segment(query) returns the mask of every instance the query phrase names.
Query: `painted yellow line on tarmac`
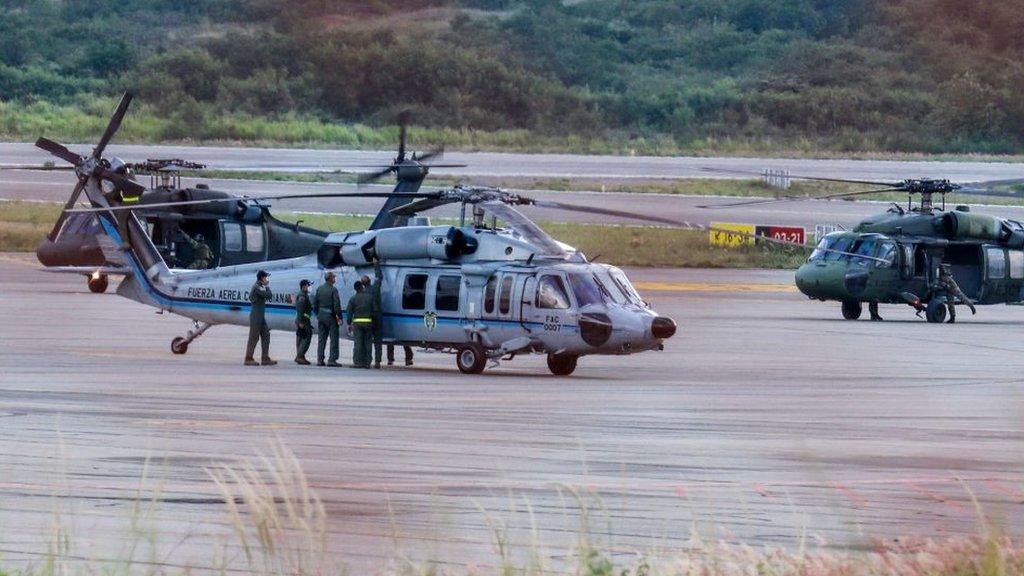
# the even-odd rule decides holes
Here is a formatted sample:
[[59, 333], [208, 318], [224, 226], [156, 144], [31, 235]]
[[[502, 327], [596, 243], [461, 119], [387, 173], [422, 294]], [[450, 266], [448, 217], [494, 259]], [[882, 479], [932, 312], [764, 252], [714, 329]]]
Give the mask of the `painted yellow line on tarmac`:
[[674, 282], [646, 282], [642, 281], [633, 283], [639, 290], [660, 291], [682, 291], [705, 292], [743, 292], [766, 293], [785, 293], [796, 292], [797, 288], [793, 285], [760, 283], [696, 283]]

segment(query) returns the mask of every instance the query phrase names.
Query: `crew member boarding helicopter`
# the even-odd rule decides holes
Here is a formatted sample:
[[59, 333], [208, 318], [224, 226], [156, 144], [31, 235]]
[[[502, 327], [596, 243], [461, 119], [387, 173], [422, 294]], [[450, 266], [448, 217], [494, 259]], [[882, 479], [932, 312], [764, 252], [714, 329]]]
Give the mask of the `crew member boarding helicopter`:
[[[215, 324], [248, 325], [248, 291], [258, 268], [271, 272], [278, 290], [266, 309], [271, 329], [292, 331], [295, 327], [291, 292], [303, 278], [319, 283], [328, 269], [338, 274], [343, 301], [351, 297], [354, 283], [364, 274], [378, 272], [383, 289], [383, 341], [455, 353], [457, 366], [464, 373], [481, 373], [489, 360], [510, 359], [520, 354], [545, 353], [550, 371], [558, 376], [572, 374], [581, 355], [626, 354], [659, 349], [677, 331], [674, 320], [659, 315], [644, 302], [621, 269], [587, 261], [583, 254], [549, 236], [513, 206], [529, 205], [614, 215], [670, 224], [674, 221], [624, 212], [536, 200], [496, 189], [456, 187], [432, 193], [339, 193], [332, 196], [377, 196], [389, 198], [377, 219], [383, 223], [377, 230], [331, 233], [315, 254], [276, 261], [228, 266], [212, 270], [182, 271], [169, 269], [135, 213], [140, 207], [123, 201], [127, 189], [119, 176], [106, 168], [101, 158], [88, 158], [76, 165], [79, 182], [93, 208], [72, 208], [69, 213], [93, 212], [112, 242], [103, 246], [107, 259], [123, 262], [128, 272], [116, 291], [121, 296], [192, 319], [196, 328], [172, 341], [172, 352], [183, 355], [192, 341]], [[424, 226], [413, 216], [440, 205], [461, 202], [463, 218], [459, 226]], [[215, 204], [226, 200], [212, 198], [165, 205]], [[63, 146], [52, 143], [63, 156], [73, 154]]]

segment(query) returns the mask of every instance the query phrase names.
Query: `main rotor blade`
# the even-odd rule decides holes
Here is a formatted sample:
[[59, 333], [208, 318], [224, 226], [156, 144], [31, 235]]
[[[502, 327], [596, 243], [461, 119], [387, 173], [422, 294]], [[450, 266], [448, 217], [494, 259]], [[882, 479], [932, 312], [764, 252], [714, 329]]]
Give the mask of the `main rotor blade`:
[[[804, 180], [848, 183], [861, 184], [877, 186], [893, 187], [897, 187], [902, 184], [900, 183], [847, 179], [839, 178], [817, 177], [792, 174], [783, 174], [787, 178]], [[765, 173], [745, 170], [722, 169], [707, 167], [701, 167], [700, 170], [710, 172], [751, 175], [760, 177], [764, 177]]]
[[[443, 157], [444, 151], [444, 146], [430, 150], [417, 158], [417, 161], [423, 164], [428, 160], [436, 157], [438, 158]], [[444, 165], [437, 164], [439, 165], [433, 165], [433, 167], [439, 167]]]
[[400, 128], [400, 135], [397, 162], [401, 162], [405, 160], [407, 127], [411, 113], [408, 109], [404, 109], [400, 113], [398, 117]]
[[35, 143], [36, 147], [40, 148], [76, 166], [80, 165], [86, 159], [78, 154], [71, 151], [65, 146], [47, 138], [41, 137]]
[[126, 91], [123, 95], [111, 118], [105, 131], [92, 153], [92, 158], [100, 158], [103, 152], [111, 139], [120, 127], [124, 117], [133, 98], [131, 91]]
[[80, 178], [63, 208], [62, 212], [57, 219], [47, 237], [51, 241], [55, 240], [66, 218], [66, 213], [73, 208], [85, 186], [86, 179]]
[[444, 205], [459, 202], [460, 200], [456, 198], [445, 198], [438, 196], [436, 197], [420, 199], [397, 207], [390, 210], [389, 214], [396, 216], [410, 216], [416, 214]]
[[74, 166], [66, 166], [62, 165], [58, 166], [34, 165], [0, 165], [0, 170], [13, 170], [36, 171], [72, 171], [77, 168]]
[[707, 205], [698, 205], [697, 208], [709, 209], [713, 209], [753, 205], [773, 203], [777, 202], [807, 200], [825, 200], [871, 194], [889, 192], [898, 192], [903, 191], [899, 188], [886, 188], [882, 189], [829, 194], [816, 196], [800, 196], [790, 195], [777, 198], [764, 198], [748, 200], [723, 204]]
[[256, 197], [244, 197], [244, 196], [183, 201], [178, 202], [144, 203], [109, 207], [91, 208], [80, 208], [67, 210], [72, 213], [84, 212], [123, 211], [144, 210], [183, 206], [191, 206], [218, 203], [243, 202], [251, 202], [258, 203], [263, 201], [276, 200], [332, 198], [365, 197], [372, 198], [389, 198], [393, 197], [406, 198], [439, 198], [439, 193], [390, 193], [386, 192], [374, 193], [357, 193], [287, 194]]
[[357, 184], [365, 184], [376, 181], [391, 172], [395, 170], [395, 166], [390, 166], [372, 173], [364, 174], [360, 174], [357, 178]]
[[556, 209], [577, 212], [621, 217], [634, 219], [673, 226], [677, 226], [687, 228], [693, 228], [691, 224], [672, 219], [626, 211], [593, 207], [593, 206], [569, 204], [554, 201], [530, 199], [526, 204], [540, 207]]
[[978, 189], [979, 188], [990, 188], [994, 186], [1007, 186], [1024, 184], [1024, 178], [1018, 179], [1010, 179], [963, 183], [961, 185], [962, 187]]

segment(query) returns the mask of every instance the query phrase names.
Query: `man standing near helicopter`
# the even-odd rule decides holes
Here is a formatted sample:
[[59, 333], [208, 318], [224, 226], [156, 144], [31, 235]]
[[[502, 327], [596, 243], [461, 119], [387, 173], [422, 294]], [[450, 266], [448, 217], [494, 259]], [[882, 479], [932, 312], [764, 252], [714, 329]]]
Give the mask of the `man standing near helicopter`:
[[[340, 367], [338, 360], [340, 355], [339, 328], [342, 311], [339, 292], [335, 286], [336, 276], [334, 272], [326, 272], [325, 277], [325, 282], [318, 287], [313, 300], [313, 310], [318, 322], [318, 335], [317, 366], [325, 366]], [[328, 361], [325, 365], [325, 349], [328, 339], [330, 340], [330, 349]]]
[[[273, 295], [269, 287], [269, 273], [261, 269], [257, 274], [255, 283], [250, 290], [249, 295], [251, 306], [249, 321], [249, 334], [244, 362], [246, 366], [270, 366], [278, 364], [269, 357], [269, 349], [270, 329], [265, 317], [266, 303], [272, 299]], [[257, 362], [253, 357], [257, 342], [261, 343], [261, 361]]]
[[947, 263], [942, 263], [939, 268], [939, 285], [947, 292], [946, 302], [949, 315], [948, 323], [954, 323], [956, 318], [955, 303], [958, 299], [969, 307], [973, 315], [976, 314], [976, 308], [957, 283], [951, 272], [951, 265]]

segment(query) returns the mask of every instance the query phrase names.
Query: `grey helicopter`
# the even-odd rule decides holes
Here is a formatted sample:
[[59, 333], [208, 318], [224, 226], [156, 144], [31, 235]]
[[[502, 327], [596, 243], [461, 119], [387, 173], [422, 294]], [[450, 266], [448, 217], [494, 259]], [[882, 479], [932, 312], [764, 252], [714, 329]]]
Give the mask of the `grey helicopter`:
[[[193, 329], [171, 341], [171, 352], [185, 355], [190, 344], [213, 325], [247, 325], [250, 306], [247, 293], [258, 268], [270, 272], [277, 286], [296, 286], [304, 278], [319, 284], [328, 270], [337, 273], [342, 299], [350, 298], [360, 276], [378, 271], [383, 290], [383, 341], [454, 353], [460, 372], [479, 375], [489, 363], [527, 354], [546, 354], [548, 367], [554, 375], [572, 375], [581, 356], [604, 354], [623, 355], [662, 349], [678, 328], [672, 319], [658, 314], [643, 300], [623, 271], [611, 265], [589, 262], [581, 252], [551, 237], [514, 207], [530, 205], [611, 215], [674, 225], [671, 220], [627, 212], [534, 199], [494, 188], [456, 186], [435, 192], [345, 193], [306, 195], [302, 197], [387, 197], [373, 230], [330, 233], [314, 255], [192, 271], [170, 269], [136, 214], [142, 207], [126, 200], [135, 190], [100, 157], [89, 157], [76, 164], [76, 172], [91, 208], [70, 208], [69, 213], [94, 213], [110, 241], [100, 244], [108, 261], [122, 263], [127, 272], [117, 291], [117, 295], [193, 320]], [[271, 330], [295, 331], [292, 294], [280, 290], [266, 309]], [[417, 215], [446, 204], [461, 204], [460, 225], [429, 226]], [[150, 205], [145, 209], [239, 201], [235, 199], [210, 198]], [[53, 142], [54, 154], [63, 157], [75, 154]], [[255, 204], [279, 197], [244, 198]]]

